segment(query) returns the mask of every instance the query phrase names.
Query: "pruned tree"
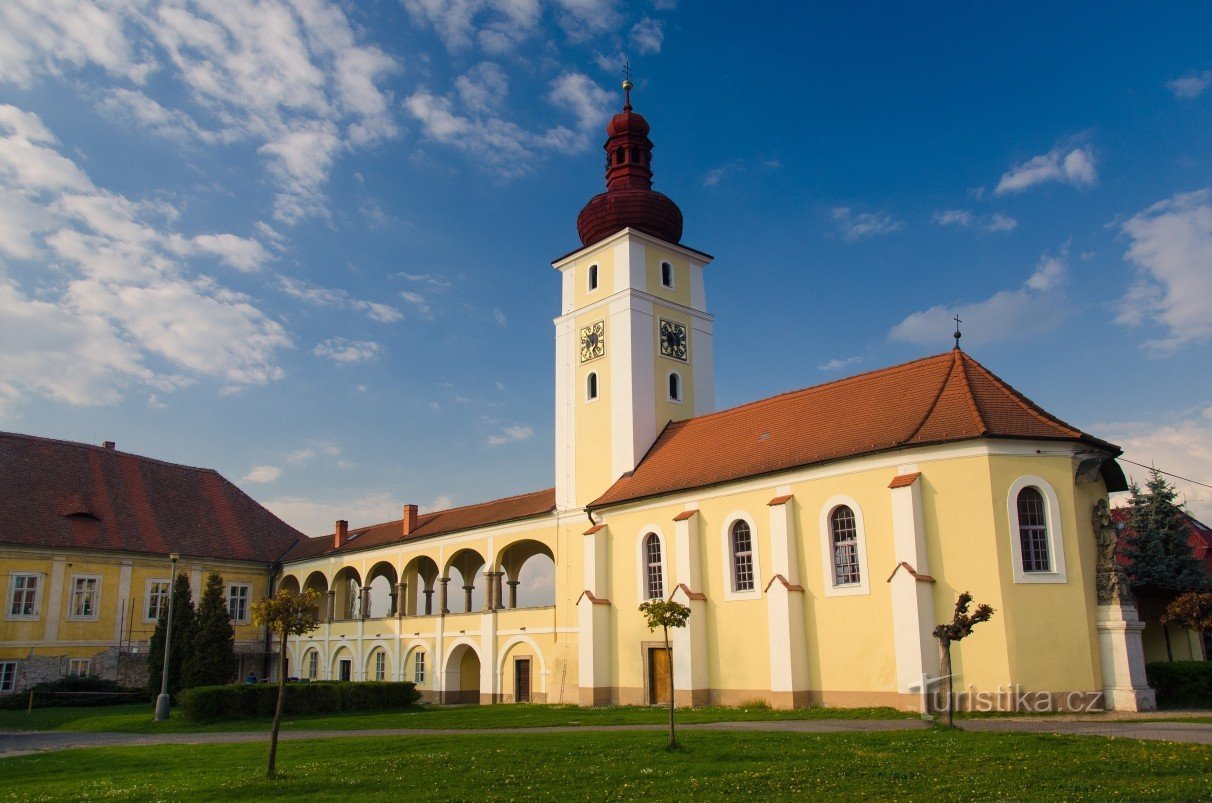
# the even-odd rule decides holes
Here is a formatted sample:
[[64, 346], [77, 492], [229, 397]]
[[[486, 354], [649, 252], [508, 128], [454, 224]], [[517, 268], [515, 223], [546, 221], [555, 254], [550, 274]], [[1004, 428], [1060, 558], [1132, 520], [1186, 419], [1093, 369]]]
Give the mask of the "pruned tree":
[[950, 726], [953, 721], [953, 685], [950, 650], [951, 643], [960, 640], [970, 635], [975, 625], [989, 620], [995, 611], [988, 604], [979, 604], [973, 613], [968, 613], [973, 596], [965, 591], [959, 595], [954, 609], [953, 618], [950, 623], [940, 624], [933, 630], [932, 635], [938, 640], [940, 652], [940, 680], [945, 690], [946, 708], [946, 724]]
[[280, 645], [277, 700], [272, 728], [268, 762], [267, 777], [274, 778], [276, 769], [276, 751], [284, 702], [287, 671], [287, 645], [289, 636], [306, 634], [319, 626], [319, 595], [309, 588], [298, 593], [283, 589], [272, 597], [260, 600], [253, 605], [251, 613], [254, 623], [279, 636]]
[[1189, 532], [1183, 505], [1177, 501], [1177, 491], [1156, 469], [1152, 469], [1143, 493], [1138, 485], [1132, 484], [1126, 521], [1127, 537], [1123, 553], [1130, 562], [1127, 571], [1133, 585], [1159, 584], [1193, 588], [1207, 587], [1209, 583], [1208, 575], [1193, 555], [1189, 542]]
[[1192, 591], [1183, 594], [1171, 601], [1167, 606], [1161, 620], [1163, 624], [1173, 623], [1200, 633], [1212, 632], [1212, 592], [1202, 591]]
[[[176, 575], [171, 588], [173, 621], [169, 654], [168, 681], [168, 694], [175, 698], [182, 688], [183, 669], [192, 659], [196, 615], [188, 575], [182, 571]], [[167, 626], [168, 606], [161, 606], [160, 616], [149, 644], [148, 656], [149, 688], [154, 697], [159, 692], [164, 664], [165, 632]]]
[[666, 653], [670, 658], [670, 668], [668, 685], [669, 697], [669, 742], [666, 749], [673, 749], [677, 747], [675, 731], [675, 710], [673, 664], [668, 629], [685, 627], [691, 614], [690, 608], [672, 600], [653, 599], [639, 605], [639, 611], [644, 614], [649, 630], [661, 629], [663, 633], [664, 646]]
[[210, 685], [221, 685], [231, 682], [235, 671], [236, 661], [234, 646], [234, 632], [226, 599], [223, 578], [215, 571], [211, 571], [208, 576], [197, 610], [191, 660], [183, 672], [183, 688]]

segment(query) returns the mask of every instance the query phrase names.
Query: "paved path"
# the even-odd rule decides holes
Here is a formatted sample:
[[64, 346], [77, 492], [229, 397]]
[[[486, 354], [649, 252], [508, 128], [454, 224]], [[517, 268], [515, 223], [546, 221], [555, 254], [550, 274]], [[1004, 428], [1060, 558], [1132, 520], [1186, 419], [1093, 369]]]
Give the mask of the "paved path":
[[[0, 758], [47, 751], [100, 746], [134, 746], [168, 744], [258, 743], [267, 741], [270, 735], [264, 731], [247, 731], [200, 733], [138, 734], [102, 732], [0, 731]], [[993, 732], [1032, 732], [1074, 735], [1092, 735], [1205, 744], [1212, 744], [1212, 724], [1134, 720], [1109, 721], [1030, 719], [991, 719], [961, 720], [958, 724], [963, 730]], [[389, 737], [620, 731], [662, 731], [666, 725], [580, 726], [480, 729], [378, 729], [356, 730], [292, 730], [280, 732], [282, 741], [366, 737]], [[706, 723], [679, 725], [680, 730], [818, 733], [918, 730], [930, 727], [929, 723], [916, 719], [874, 720], [791, 720]]]

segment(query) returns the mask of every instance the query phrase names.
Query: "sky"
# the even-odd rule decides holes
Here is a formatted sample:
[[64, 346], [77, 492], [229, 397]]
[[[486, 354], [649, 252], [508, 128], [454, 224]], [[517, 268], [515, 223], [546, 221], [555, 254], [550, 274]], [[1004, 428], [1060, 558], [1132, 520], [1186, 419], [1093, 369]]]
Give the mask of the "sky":
[[[714, 315], [717, 404], [721, 408], [948, 350], [958, 312], [966, 351], [1057, 417], [1124, 448], [1126, 459], [1212, 485], [1212, 7], [1205, 3], [922, 4], [878, 3], [733, 4], [660, 0], [6, 0], [0, 4], [0, 429], [93, 443], [189, 465], [213, 467], [306, 534], [327, 534], [338, 517], [357, 526], [398, 518], [405, 502], [436, 510], [553, 485], [554, 326], [561, 293], [551, 261], [577, 247], [576, 213], [602, 187], [604, 124], [619, 107], [623, 61], [635, 74], [634, 105], [653, 125], [655, 186], [682, 207], [685, 244], [716, 256], [707, 270], [708, 308]], [[1176, 479], [1193, 513], [1212, 522], [1212, 489]]]

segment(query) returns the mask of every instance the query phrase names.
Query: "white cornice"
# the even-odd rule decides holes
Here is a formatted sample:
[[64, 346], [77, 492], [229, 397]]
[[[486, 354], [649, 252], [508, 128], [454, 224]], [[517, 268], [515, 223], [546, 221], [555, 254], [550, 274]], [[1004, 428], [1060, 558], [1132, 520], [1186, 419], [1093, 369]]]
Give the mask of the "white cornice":
[[552, 262], [553, 269], [563, 270], [576, 261], [600, 250], [604, 250], [627, 238], [632, 238], [659, 248], [671, 250], [676, 254], [687, 259], [694, 265], [705, 266], [713, 260], [712, 256], [696, 250], [662, 240], [632, 228], [627, 227], [606, 238], [591, 245], [579, 249]]

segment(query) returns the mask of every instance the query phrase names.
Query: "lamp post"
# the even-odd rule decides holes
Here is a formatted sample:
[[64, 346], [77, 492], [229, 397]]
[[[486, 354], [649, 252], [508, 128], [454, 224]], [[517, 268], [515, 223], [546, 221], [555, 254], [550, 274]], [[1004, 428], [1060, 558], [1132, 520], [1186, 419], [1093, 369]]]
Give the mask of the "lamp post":
[[154, 721], [164, 721], [169, 718], [170, 698], [168, 691], [168, 683], [170, 652], [173, 618], [173, 607], [176, 573], [175, 568], [180, 556], [176, 552], [170, 553], [171, 571], [169, 586], [169, 598], [163, 658], [161, 691], [156, 700]]

